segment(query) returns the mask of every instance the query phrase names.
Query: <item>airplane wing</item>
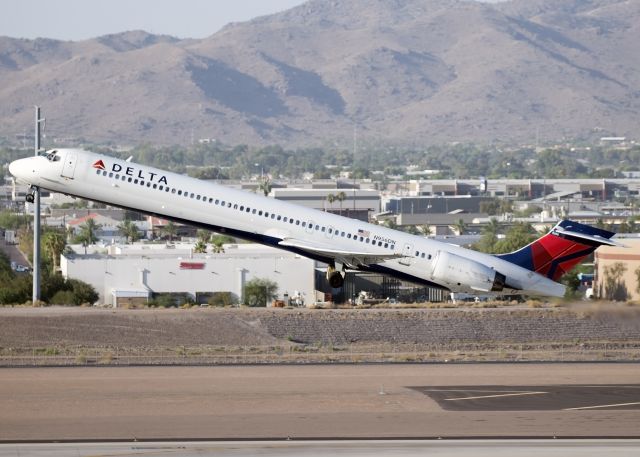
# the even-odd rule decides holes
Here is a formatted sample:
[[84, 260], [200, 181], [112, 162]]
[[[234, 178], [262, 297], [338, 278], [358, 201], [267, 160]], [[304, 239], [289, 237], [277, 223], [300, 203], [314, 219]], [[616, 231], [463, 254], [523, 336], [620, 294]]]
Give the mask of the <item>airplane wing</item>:
[[299, 240], [292, 238], [286, 238], [278, 243], [282, 247], [294, 247], [313, 254], [319, 254], [323, 256], [332, 258], [344, 264], [354, 268], [360, 265], [366, 265], [375, 264], [387, 260], [404, 257], [404, 254], [394, 253], [375, 253], [352, 251], [337, 249], [331, 245], [306, 241]]

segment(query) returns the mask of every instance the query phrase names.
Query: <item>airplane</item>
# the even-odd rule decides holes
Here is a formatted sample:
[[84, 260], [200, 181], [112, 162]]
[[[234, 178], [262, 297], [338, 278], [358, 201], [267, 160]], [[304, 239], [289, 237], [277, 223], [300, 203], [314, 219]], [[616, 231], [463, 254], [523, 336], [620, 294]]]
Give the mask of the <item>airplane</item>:
[[12, 161], [8, 170], [18, 181], [30, 184], [33, 191], [26, 199], [32, 202], [35, 189], [40, 188], [156, 216], [289, 251], [327, 264], [326, 277], [332, 288], [342, 288], [347, 268], [380, 273], [416, 283], [459, 293], [564, 297], [565, 285], [555, 282], [600, 245], [621, 245], [611, 239], [615, 233], [568, 220], [561, 221], [545, 235], [513, 253], [498, 255], [487, 254], [330, 213], [308, 208], [151, 167], [79, 149], [53, 149], [36, 156]]

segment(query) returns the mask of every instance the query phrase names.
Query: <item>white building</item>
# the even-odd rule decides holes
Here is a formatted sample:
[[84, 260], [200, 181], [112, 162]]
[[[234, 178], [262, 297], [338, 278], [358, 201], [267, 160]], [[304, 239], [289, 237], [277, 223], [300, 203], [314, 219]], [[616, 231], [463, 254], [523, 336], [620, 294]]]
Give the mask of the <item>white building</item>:
[[197, 300], [206, 303], [206, 297], [213, 292], [230, 292], [241, 301], [245, 283], [254, 278], [269, 279], [278, 283], [278, 298], [300, 296], [306, 304], [315, 301], [315, 278], [314, 261], [295, 254], [255, 244], [224, 245], [225, 253], [193, 254], [193, 245], [136, 244], [132, 245], [115, 245], [106, 247], [106, 254], [75, 254], [61, 257], [61, 271], [65, 277], [82, 280], [92, 285], [100, 295], [99, 302], [114, 305], [150, 298], [159, 293], [184, 293]]

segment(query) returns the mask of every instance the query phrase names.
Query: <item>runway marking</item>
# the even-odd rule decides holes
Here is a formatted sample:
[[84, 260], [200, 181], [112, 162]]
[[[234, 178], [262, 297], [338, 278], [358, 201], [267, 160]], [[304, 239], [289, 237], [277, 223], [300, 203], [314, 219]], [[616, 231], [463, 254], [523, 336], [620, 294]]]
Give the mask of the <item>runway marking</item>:
[[422, 389], [422, 391], [427, 392], [478, 392], [489, 393], [493, 392], [498, 393], [505, 393], [503, 392], [512, 393], [517, 393], [532, 392], [530, 391], [508, 390], [488, 390], [482, 389], [484, 390], [461, 389]]
[[478, 399], [489, 398], [506, 397], [515, 396], [534, 395], [547, 394], [547, 392], [530, 392], [532, 391], [526, 392], [519, 392], [504, 394], [491, 395], [483, 396], [461, 397], [455, 398], [447, 398], [443, 400], [450, 401], [467, 400]]
[[592, 406], [580, 407], [568, 408], [564, 409], [565, 411], [574, 410], [594, 409], [601, 408], [613, 407], [622, 406], [636, 405], [640, 405], [640, 402], [631, 402], [629, 403], [622, 403], [616, 404], [600, 405]]
[[640, 389], [640, 386], [636, 385], [576, 385], [573, 387], [578, 387], [599, 388], [623, 388]]

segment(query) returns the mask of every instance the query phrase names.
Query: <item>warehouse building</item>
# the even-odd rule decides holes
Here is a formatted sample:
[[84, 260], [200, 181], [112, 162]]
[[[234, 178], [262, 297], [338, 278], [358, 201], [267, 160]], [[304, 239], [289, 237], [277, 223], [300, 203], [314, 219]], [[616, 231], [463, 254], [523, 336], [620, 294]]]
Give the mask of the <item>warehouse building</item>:
[[215, 292], [229, 292], [236, 301], [242, 301], [245, 283], [255, 278], [268, 279], [278, 283], [278, 298], [287, 301], [291, 299], [301, 305], [315, 301], [314, 280], [315, 276], [314, 261], [295, 254], [255, 244], [236, 244], [224, 245], [224, 253], [194, 254], [191, 244], [178, 245], [168, 244], [140, 244], [136, 245], [112, 245], [86, 255], [80, 254], [64, 255], [61, 260], [61, 271], [64, 276], [84, 281], [92, 285], [100, 296], [99, 302], [116, 306], [144, 303], [160, 294], [171, 294], [177, 297], [181, 295], [204, 305]]

